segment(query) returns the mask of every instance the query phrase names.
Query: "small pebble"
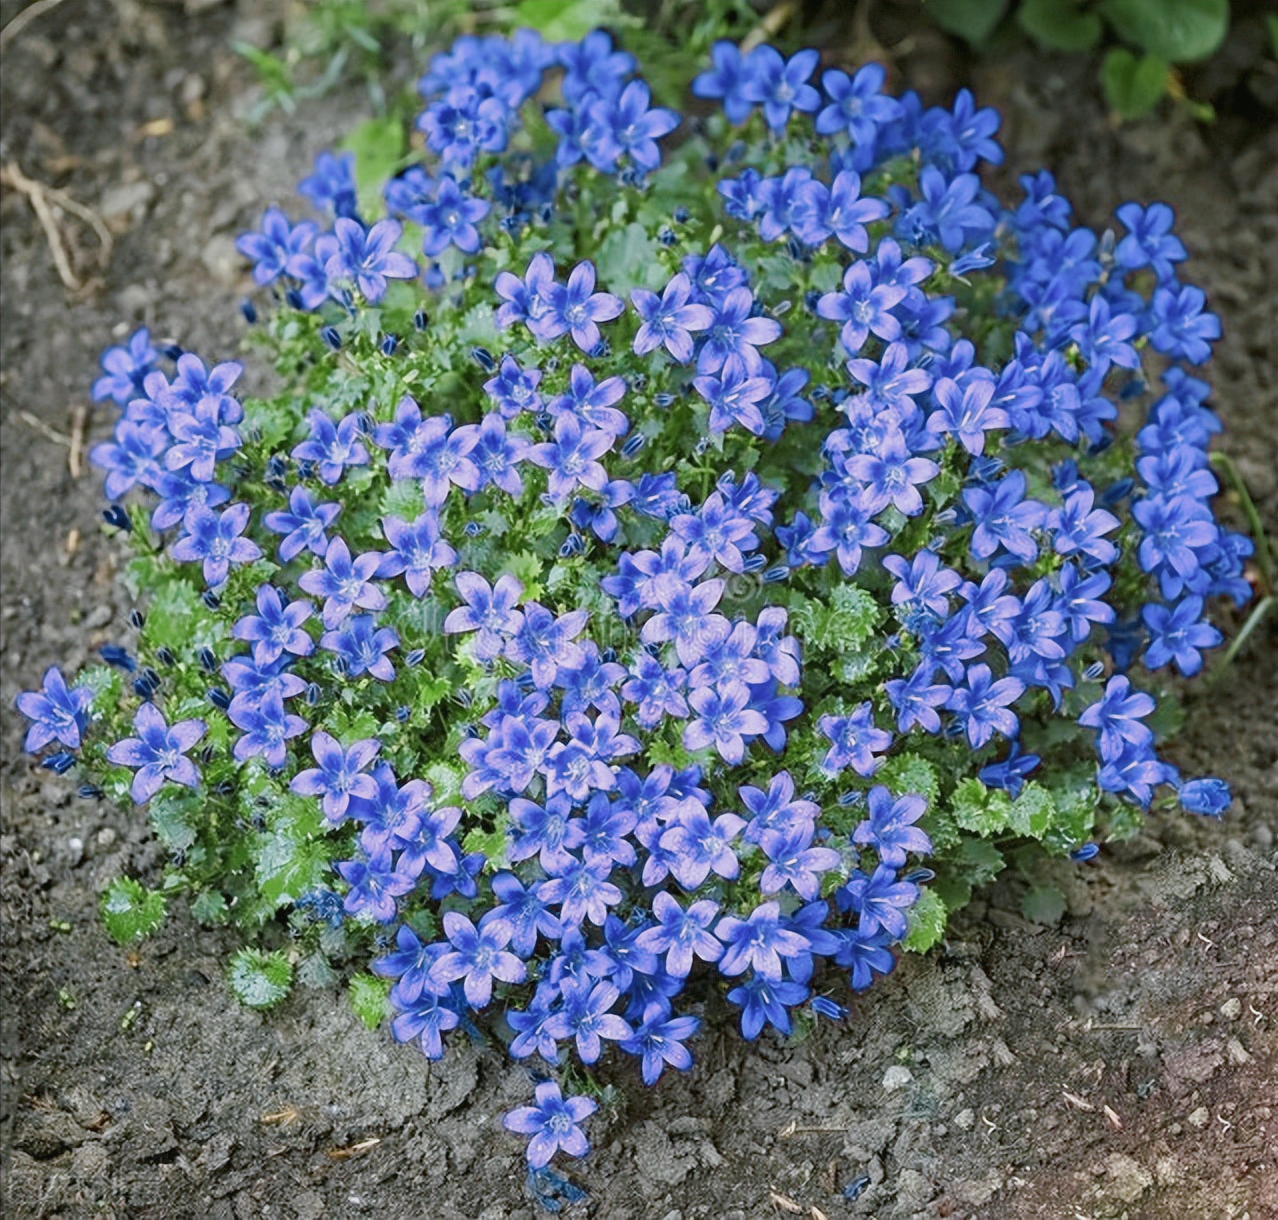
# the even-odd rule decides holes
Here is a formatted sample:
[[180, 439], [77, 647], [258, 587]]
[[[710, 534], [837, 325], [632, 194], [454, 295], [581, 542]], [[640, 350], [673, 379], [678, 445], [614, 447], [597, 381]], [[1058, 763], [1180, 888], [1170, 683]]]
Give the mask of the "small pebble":
[[914, 1077], [907, 1067], [898, 1064], [890, 1067], [885, 1072], [882, 1083], [883, 1088], [890, 1093], [905, 1087], [913, 1081]]
[[84, 856], [84, 844], [83, 839], [78, 836], [73, 836], [68, 840], [67, 845], [68, 856], [71, 867], [74, 867], [82, 861]]
[[1238, 1019], [1242, 1013], [1242, 1001], [1237, 997], [1231, 997], [1222, 1004], [1219, 1011], [1226, 1017], [1230, 1019]]
[[96, 837], [97, 845], [104, 849], [111, 847], [116, 840], [117, 834], [114, 828], [108, 826], [100, 829]]
[[1201, 1129], [1207, 1126], [1210, 1121], [1210, 1113], [1206, 1107], [1199, 1107], [1187, 1116], [1187, 1121], [1196, 1128]]
[[953, 1121], [955, 1126], [965, 1131], [970, 1130], [974, 1127], [976, 1119], [974, 1111], [970, 1108], [966, 1108], [955, 1115]]

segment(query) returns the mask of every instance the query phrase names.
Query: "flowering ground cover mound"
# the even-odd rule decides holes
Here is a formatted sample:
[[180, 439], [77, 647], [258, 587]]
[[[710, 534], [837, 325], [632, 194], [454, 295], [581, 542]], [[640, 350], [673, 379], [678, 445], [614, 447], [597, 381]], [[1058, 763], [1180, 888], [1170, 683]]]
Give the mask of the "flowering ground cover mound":
[[[1241, 565], [1252, 545], [1212, 519], [1208, 387], [1185, 369], [1206, 359], [1219, 324], [1175, 270], [1185, 253], [1162, 206], [1120, 208], [1121, 238], [1076, 227], [1049, 174], [1024, 179], [1025, 199], [1008, 209], [984, 191], [974, 170], [1001, 159], [996, 117], [962, 94], [950, 111], [884, 95], [880, 68], [816, 73], [816, 55], [722, 45], [692, 91], [724, 110], [679, 132], [674, 111], [655, 106], [632, 58], [600, 34], [558, 49], [531, 35], [460, 42], [422, 78], [427, 165], [406, 166], [378, 195], [347, 160], [324, 157], [301, 187], [331, 229], [272, 210], [239, 245], [277, 299], [258, 335], [287, 386], [272, 399], [235, 399], [239, 366], [156, 349], [145, 331], [107, 354], [95, 395], [122, 408], [115, 437], [91, 455], [107, 471], [108, 519], [135, 547], [136, 638], [69, 687], [56, 669], [18, 703], [51, 770], [82, 766], [86, 789], [144, 802], [174, 861], [162, 888], [115, 882], [102, 909], [121, 941], [153, 929], [179, 894], [201, 918], [258, 929], [284, 910], [305, 952], [241, 952], [230, 977], [245, 1002], [269, 1007], [303, 970], [316, 978], [372, 949], [350, 989], [360, 1011], [436, 1058], [449, 1031], [496, 1039], [583, 1090], [606, 1042], [638, 1058], [644, 1082], [688, 1064], [698, 1018], [677, 1008], [689, 976], [720, 974], [745, 1036], [845, 1012], [840, 994], [894, 968], [893, 945], [924, 949], [1016, 842], [1086, 860], [1099, 837], [1129, 834], [1160, 788], [1192, 812], [1220, 815], [1229, 799], [1221, 780], [1182, 780], [1154, 751], [1159, 672], [1195, 673], [1221, 635], [1203, 617], [1210, 597], [1248, 598]], [[557, 1149], [580, 1155], [594, 1101], [546, 1081], [508, 1120], [540, 1173]]]

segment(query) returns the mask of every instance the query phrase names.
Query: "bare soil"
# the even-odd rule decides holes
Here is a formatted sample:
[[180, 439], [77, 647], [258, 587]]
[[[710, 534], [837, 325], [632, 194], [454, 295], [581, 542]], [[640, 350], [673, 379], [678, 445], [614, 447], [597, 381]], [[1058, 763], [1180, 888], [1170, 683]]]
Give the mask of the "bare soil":
[[[269, 202], [285, 201], [312, 158], [368, 112], [361, 90], [350, 86], [250, 132], [244, 121], [255, 87], [227, 40], [271, 41], [277, 11], [254, 1], [66, 0], [4, 49], [0, 161], [100, 212], [114, 233], [114, 252], [100, 267], [94, 232], [70, 215], [60, 225], [79, 292], [65, 289], [28, 199], [8, 187], [0, 198], [3, 304], [0, 385], [3, 486], [0, 903], [0, 1114], [7, 1217], [474, 1217], [531, 1220], [520, 1141], [500, 1130], [499, 1114], [528, 1095], [528, 1074], [495, 1049], [458, 1044], [439, 1066], [363, 1027], [337, 992], [301, 991], [269, 1017], [240, 1008], [221, 981], [231, 938], [178, 917], [133, 953], [113, 947], [96, 920], [97, 893], [115, 873], [153, 874], [162, 861], [141, 817], [77, 798], [74, 783], [32, 767], [11, 700], [52, 662], [69, 669], [126, 629], [128, 604], [115, 579], [116, 549], [99, 533], [100, 485], [92, 471], [73, 478], [66, 443], [104, 345], [142, 323], [215, 361], [236, 355], [244, 329], [235, 305], [247, 286], [231, 243]], [[1272, 620], [1214, 691], [1187, 692], [1188, 727], [1170, 751], [1186, 771], [1219, 773], [1234, 784], [1236, 810], [1225, 824], [1154, 815], [1140, 839], [1106, 850], [1095, 865], [1061, 871], [1070, 909], [1056, 927], [1022, 920], [1014, 877], [983, 892], [936, 952], [911, 959], [859, 1000], [850, 1018], [799, 1043], [743, 1043], [711, 1002], [694, 1072], [645, 1091], [627, 1066], [614, 1069], [630, 1100], [624, 1112], [593, 1121], [594, 1154], [571, 1173], [590, 1195], [573, 1213], [613, 1220], [822, 1216], [1271, 1220], [1278, 1215], [1278, 621]], [[1106, 120], [1092, 61], [1021, 52], [977, 62], [914, 22], [907, 6], [886, 13], [881, 38], [914, 37], [898, 73], [937, 101], [965, 82], [1004, 111], [1010, 160], [998, 178], [1050, 165], [1085, 223], [1100, 225], [1127, 198], [1172, 202], [1192, 258], [1185, 274], [1206, 288], [1225, 330], [1211, 369], [1224, 449], [1238, 461], [1272, 535], [1278, 536], [1278, 130], [1257, 103], [1268, 84], [1259, 14], [1245, 6], [1227, 47], [1186, 82], [1221, 112], [1211, 127], [1171, 110], [1117, 131]], [[848, 23], [822, 26], [832, 63], [854, 44]], [[89, 443], [110, 432], [110, 411], [88, 417]]]

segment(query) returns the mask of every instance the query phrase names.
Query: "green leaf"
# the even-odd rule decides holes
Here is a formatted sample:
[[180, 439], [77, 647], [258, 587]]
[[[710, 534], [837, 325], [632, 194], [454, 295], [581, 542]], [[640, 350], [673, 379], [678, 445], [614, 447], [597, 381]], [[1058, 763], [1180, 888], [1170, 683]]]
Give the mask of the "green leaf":
[[219, 924], [225, 921], [228, 911], [227, 903], [223, 894], [215, 890], [207, 890], [200, 893], [191, 903], [191, 915], [200, 922], [207, 925]]
[[339, 149], [355, 153], [355, 177], [361, 212], [366, 216], [375, 217], [385, 211], [381, 195], [382, 187], [395, 171], [404, 152], [405, 144], [403, 125], [397, 116], [386, 115], [369, 119], [355, 128], [339, 145]]
[[1001, 18], [1007, 6], [1007, 0], [926, 0], [925, 10], [942, 29], [962, 37], [974, 45], [982, 42], [990, 35]]
[[1034, 839], [1042, 839], [1052, 825], [1056, 815], [1056, 808], [1052, 794], [1036, 782], [1027, 783], [1021, 794], [1011, 805], [1007, 824], [1017, 833]]
[[361, 973], [353, 976], [349, 982], [348, 993], [352, 1007], [363, 1023], [371, 1030], [376, 1029], [389, 1014], [390, 1009], [388, 999], [392, 981]]
[[923, 953], [937, 943], [943, 935], [948, 913], [945, 903], [932, 888], [923, 888], [918, 899], [908, 912], [909, 927], [902, 946], [909, 951]]
[[301, 895], [319, 884], [328, 870], [329, 858], [327, 849], [322, 841], [297, 843], [288, 833], [276, 831], [263, 836], [256, 851], [255, 875], [262, 896], [277, 908], [296, 901]]
[[1098, 9], [1123, 40], [1157, 58], [1174, 63], [1189, 62], [1205, 58], [1219, 48], [1228, 32], [1229, 22], [1229, 0], [1102, 0]]
[[196, 832], [192, 823], [198, 815], [202, 798], [186, 790], [177, 791], [163, 790], [150, 801], [149, 814], [151, 825], [158, 839], [171, 852], [183, 852], [195, 843]]
[[636, 287], [654, 289], [665, 281], [667, 275], [656, 256], [658, 247], [641, 223], [633, 221], [623, 228], [612, 228], [597, 249], [596, 260], [599, 279], [609, 292], [625, 297]]
[[874, 597], [860, 586], [848, 583], [836, 586], [830, 594], [828, 605], [805, 598], [791, 609], [790, 619], [796, 632], [807, 646], [840, 654], [855, 653], [872, 635], [881, 617], [881, 611]]
[[117, 943], [123, 945], [151, 934], [163, 923], [166, 915], [165, 899], [160, 892], [148, 890], [133, 878], [121, 877], [111, 882], [102, 896], [101, 913], [108, 932]]
[[968, 838], [963, 840], [957, 849], [949, 854], [949, 858], [963, 878], [974, 887], [982, 885], [996, 877], [1005, 866], [1004, 857], [993, 844], [983, 839]]
[[1016, 18], [1024, 30], [1044, 47], [1055, 50], [1078, 52], [1090, 50], [1098, 44], [1103, 30], [1102, 21], [1096, 13], [1082, 9], [1078, 0], [1024, 0]]
[[1101, 66], [1101, 79], [1107, 102], [1113, 111], [1122, 119], [1134, 120], [1150, 112], [1166, 93], [1169, 69], [1166, 61], [1147, 54], [1139, 59], [1123, 48], [1112, 48], [1106, 55]]
[[1050, 926], [1058, 922], [1064, 913], [1067, 905], [1065, 896], [1060, 889], [1052, 885], [1038, 885], [1030, 889], [1023, 897], [1021, 903], [1021, 910], [1026, 919], [1041, 925]]
[[996, 834], [1008, 827], [1011, 810], [1010, 798], [1001, 790], [989, 789], [977, 778], [967, 778], [957, 786], [951, 798], [951, 810], [954, 820], [962, 829], [986, 836]]
[[515, 10], [515, 25], [536, 28], [548, 42], [580, 40], [584, 35], [601, 26], [640, 24], [635, 18], [624, 15], [617, 0], [522, 0]]
[[166, 647], [179, 655], [187, 655], [191, 647], [193, 623], [207, 617], [200, 595], [192, 583], [167, 576], [158, 581], [146, 610], [146, 618], [142, 631], [142, 639], [153, 648]]
[[916, 794], [924, 797], [930, 807], [934, 807], [939, 796], [939, 778], [935, 767], [929, 762], [915, 754], [905, 753], [888, 759], [876, 774], [876, 782], [883, 782], [895, 795]]
[[245, 1006], [260, 1010], [271, 1008], [285, 998], [292, 984], [292, 967], [283, 953], [279, 951], [268, 953], [247, 947], [240, 950], [233, 958], [228, 972], [230, 985], [236, 996]]

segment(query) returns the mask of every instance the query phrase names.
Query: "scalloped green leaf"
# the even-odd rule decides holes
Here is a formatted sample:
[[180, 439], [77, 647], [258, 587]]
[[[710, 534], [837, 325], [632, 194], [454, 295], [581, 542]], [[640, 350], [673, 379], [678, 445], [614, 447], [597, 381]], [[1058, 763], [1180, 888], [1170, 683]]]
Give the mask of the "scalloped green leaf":
[[909, 910], [908, 916], [909, 926], [903, 945], [906, 950], [921, 953], [926, 951], [942, 939], [947, 920], [948, 911], [942, 898], [931, 888], [923, 888], [917, 901]]
[[166, 916], [166, 901], [159, 891], [151, 891], [132, 878], [120, 877], [110, 883], [102, 896], [101, 913], [108, 933], [118, 944], [123, 945], [151, 934], [161, 926]]
[[292, 967], [285, 955], [279, 951], [269, 953], [246, 947], [237, 952], [230, 963], [228, 978], [232, 991], [245, 1006], [260, 1010], [272, 1008], [286, 997], [292, 985]]
[[1174, 63], [1192, 62], [1207, 57], [1220, 47], [1228, 31], [1230, 14], [1229, 0], [1102, 0], [1098, 9], [1121, 38], [1151, 56]]
[[974, 45], [984, 42], [993, 31], [1006, 10], [1008, 0], [927, 0], [925, 10], [940, 27], [950, 33], [958, 35]]
[[1134, 120], [1148, 114], [1166, 94], [1169, 69], [1167, 62], [1152, 55], [1144, 55], [1139, 59], [1123, 48], [1113, 48], [1106, 54], [1101, 67], [1101, 79], [1107, 102], [1113, 111], [1123, 120]]
[[1084, 8], [1079, 0], [1024, 0], [1016, 17], [1022, 28], [1041, 45], [1049, 49], [1076, 52], [1091, 50], [1099, 43], [1103, 30], [1102, 20], [1095, 12]]
[[392, 981], [367, 974], [359, 973], [352, 977], [348, 985], [348, 995], [353, 1009], [365, 1026], [371, 1030], [375, 1030], [390, 1013], [389, 996]]

